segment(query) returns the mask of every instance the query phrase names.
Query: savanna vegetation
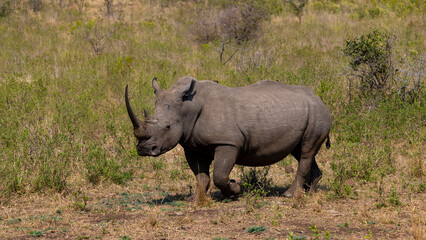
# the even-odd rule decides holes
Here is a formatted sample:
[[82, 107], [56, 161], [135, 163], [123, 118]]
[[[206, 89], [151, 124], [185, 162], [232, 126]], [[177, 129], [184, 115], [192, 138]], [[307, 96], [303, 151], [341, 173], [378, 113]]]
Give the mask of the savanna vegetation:
[[[0, 238], [61, 237], [67, 236], [79, 239], [360, 239], [425, 239], [426, 215], [424, 171], [425, 127], [425, 2], [421, 0], [288, 0], [236, 0], [232, 1], [126, 0], [0, 0]], [[211, 189], [209, 199], [196, 203], [187, 203], [183, 199], [195, 190], [195, 180], [179, 147], [158, 158], [137, 157], [132, 129], [124, 104], [124, 87], [129, 84], [133, 105], [142, 117], [144, 107], [152, 113], [155, 99], [150, 81], [156, 76], [162, 87], [169, 88], [178, 78], [189, 75], [201, 80], [213, 80], [230, 87], [244, 86], [264, 79], [308, 86], [320, 97], [332, 113], [331, 149], [320, 151], [317, 160], [324, 174], [315, 195], [299, 194], [291, 200], [279, 196], [291, 185], [297, 163], [291, 156], [271, 167], [254, 169], [237, 167], [231, 173], [246, 189], [238, 201], [223, 200], [215, 187]]]

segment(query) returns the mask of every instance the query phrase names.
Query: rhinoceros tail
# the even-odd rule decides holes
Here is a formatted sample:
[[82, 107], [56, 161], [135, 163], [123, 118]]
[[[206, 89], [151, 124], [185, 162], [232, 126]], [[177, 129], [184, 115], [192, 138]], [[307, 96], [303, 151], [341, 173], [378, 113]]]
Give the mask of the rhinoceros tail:
[[329, 149], [331, 147], [330, 138], [328, 134], [326, 144], [326, 148]]

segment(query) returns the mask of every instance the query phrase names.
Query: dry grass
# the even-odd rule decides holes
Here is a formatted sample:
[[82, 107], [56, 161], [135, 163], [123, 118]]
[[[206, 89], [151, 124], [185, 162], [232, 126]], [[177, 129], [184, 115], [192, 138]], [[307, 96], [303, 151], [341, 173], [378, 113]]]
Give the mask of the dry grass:
[[[28, 238], [31, 231], [43, 231], [43, 238], [90, 238], [115, 239], [127, 236], [133, 239], [211, 239], [215, 237], [223, 237], [229, 239], [262, 239], [267, 238], [286, 239], [292, 234], [296, 236], [311, 236], [312, 232], [308, 227], [315, 226], [322, 235], [328, 232], [333, 239], [363, 239], [371, 233], [374, 239], [423, 239], [425, 232], [425, 215], [426, 209], [424, 193], [412, 193], [407, 189], [401, 191], [402, 206], [377, 209], [377, 202], [371, 191], [360, 191], [356, 198], [337, 201], [327, 200], [327, 184], [321, 180], [319, 189], [313, 196], [298, 192], [293, 199], [283, 198], [275, 193], [261, 198], [267, 203], [259, 208], [247, 206], [253, 196], [242, 196], [236, 201], [222, 201], [217, 188], [212, 188], [202, 203], [188, 203], [183, 199], [191, 193], [187, 184], [195, 184], [193, 176], [184, 181], [171, 181], [159, 182], [159, 178], [166, 178], [168, 169], [146, 172], [144, 179], [136, 179], [125, 186], [102, 184], [81, 189], [88, 198], [87, 212], [73, 208], [75, 201], [74, 196], [53, 193], [18, 196], [12, 198], [9, 203], [1, 205], [0, 237], [5, 239]], [[285, 173], [285, 164], [278, 164], [271, 167], [269, 173], [273, 180], [272, 184], [282, 193], [292, 182], [295, 173]], [[163, 160], [169, 164], [180, 160], [181, 149], [177, 149], [167, 155]], [[268, 231], [250, 234], [245, 231], [252, 226], [264, 226]], [[320, 163], [320, 168], [326, 172], [330, 171], [327, 163]], [[239, 179], [239, 170], [235, 168], [230, 177]], [[186, 168], [185, 173], [191, 175], [190, 170]]]
[[[140, 181], [125, 187], [106, 185], [90, 189], [85, 193], [89, 196], [88, 211], [82, 212], [72, 207], [74, 200], [71, 196], [64, 196], [59, 194], [31, 195], [12, 199], [9, 205], [1, 205], [0, 237], [4, 239], [28, 238], [31, 231], [43, 231], [43, 238], [78, 238], [84, 237], [110, 239], [115, 239], [127, 236], [133, 239], [208, 239], [214, 237], [225, 237], [229, 239], [254, 239], [265, 238], [286, 239], [292, 233], [296, 236], [310, 236], [311, 232], [309, 228], [315, 224], [320, 233], [328, 231], [333, 239], [363, 239], [371, 233], [374, 239], [424, 239], [425, 223], [425, 213], [424, 194], [411, 194], [411, 203], [399, 208], [388, 208], [377, 211], [374, 200], [369, 200], [368, 194], [359, 196], [357, 200], [329, 201], [321, 191], [313, 195], [302, 195], [305, 203], [304, 207], [294, 208], [295, 199], [288, 199], [276, 196], [263, 197], [268, 203], [262, 207], [246, 211], [245, 196], [234, 202], [223, 202], [213, 198], [208, 205], [201, 206], [183, 201], [175, 196], [181, 194], [183, 190], [162, 195], [161, 192], [141, 191], [146, 183]], [[267, 232], [251, 234], [245, 232], [250, 226], [266, 226]], [[142, 197], [130, 194], [149, 193], [153, 195]], [[155, 200], [151, 205], [145, 203]]]
[[415, 240], [419, 240], [424, 239], [426, 238], [426, 214], [424, 209], [416, 209], [414, 206], [412, 213], [411, 220], [412, 228], [411, 226], [412, 234]]

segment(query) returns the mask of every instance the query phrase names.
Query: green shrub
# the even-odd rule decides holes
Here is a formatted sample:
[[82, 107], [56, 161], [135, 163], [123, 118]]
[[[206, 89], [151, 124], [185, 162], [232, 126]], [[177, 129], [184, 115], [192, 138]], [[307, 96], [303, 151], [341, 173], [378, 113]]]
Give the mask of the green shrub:
[[257, 36], [260, 24], [266, 16], [264, 10], [258, 6], [255, 2], [243, 2], [237, 2], [222, 9], [211, 9], [203, 11], [203, 12], [199, 20], [191, 30], [196, 40], [202, 43], [207, 43], [213, 41], [220, 41], [227, 44], [230, 41], [235, 41], [240, 45], [247, 41]]
[[246, 187], [248, 191], [254, 190], [257, 189], [262, 189], [269, 188], [271, 187], [272, 179], [267, 176], [269, 172], [270, 167], [268, 166], [266, 167], [262, 167], [258, 169], [254, 167], [249, 168], [249, 170], [243, 170], [246, 168], [242, 167], [240, 168], [241, 170], [240, 180], [242, 185]]
[[11, 7], [11, 3], [10, 0], [5, 0], [0, 8], [0, 17], [7, 17], [12, 11]]
[[308, 0], [287, 0], [289, 1], [285, 1], [291, 6], [291, 11], [298, 17], [299, 23], [300, 25], [302, 22], [302, 18], [304, 11], [304, 9], [306, 5], [308, 2]]
[[245, 231], [248, 233], [253, 233], [262, 232], [267, 230], [266, 227], [262, 226], [253, 226], [249, 228]]
[[44, 235], [44, 231], [40, 231], [34, 230], [35, 231], [30, 231], [29, 234], [31, 237], [40, 237]]
[[32, 10], [35, 12], [37, 12], [41, 11], [44, 5], [42, 0], [29, 0], [29, 1], [31, 5]]
[[402, 202], [400, 201], [398, 193], [394, 190], [396, 189], [392, 189], [391, 194], [388, 199], [389, 202], [391, 206], [397, 207], [398, 206], [402, 205]]
[[361, 91], [365, 94], [368, 94], [372, 91], [383, 91], [390, 83], [392, 81], [395, 74], [395, 68], [393, 56], [394, 37], [388, 33], [380, 31], [376, 29], [370, 33], [346, 40], [343, 50], [344, 54], [349, 57], [349, 66], [351, 70], [348, 75], [352, 76], [359, 81]]

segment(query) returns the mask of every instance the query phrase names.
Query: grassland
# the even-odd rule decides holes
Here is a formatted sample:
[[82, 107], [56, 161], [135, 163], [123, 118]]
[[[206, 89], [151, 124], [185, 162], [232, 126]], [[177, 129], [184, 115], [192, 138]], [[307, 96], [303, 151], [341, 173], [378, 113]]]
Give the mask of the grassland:
[[[424, 73], [425, 39], [424, 1], [311, 1], [306, 5], [301, 24], [289, 5], [276, 1], [266, 1], [262, 6], [267, 10], [254, 34], [243, 43], [219, 37], [202, 40], [199, 26], [202, 20], [229, 5], [228, 1], [127, 1], [115, 2], [109, 15], [104, 0], [82, 1], [81, 10], [74, 1], [44, 1], [40, 11], [34, 11], [34, 1], [0, 1], [0, 34], [0, 167], [0, 238], [21, 239], [29, 238], [120, 239], [305, 239], [425, 239], [426, 215], [424, 171], [425, 129], [425, 92], [419, 91], [417, 97], [409, 101], [401, 96], [401, 89], [412, 89], [415, 74]], [[264, 79], [273, 79], [284, 83], [306, 85], [323, 99], [332, 114], [331, 150], [321, 149], [317, 161], [325, 174], [315, 195], [301, 194], [293, 199], [279, 197], [294, 179], [294, 172], [284, 170], [289, 166], [296, 167], [296, 161], [289, 157], [269, 169], [270, 184], [261, 189], [247, 189], [237, 202], [222, 200], [216, 187], [209, 191], [211, 198], [200, 204], [186, 202], [185, 197], [194, 191], [195, 180], [179, 147], [158, 158], [138, 157], [134, 147], [135, 141], [123, 101], [124, 87], [129, 84], [133, 105], [141, 116], [143, 107], [153, 112], [155, 98], [151, 86], [152, 77], [157, 77], [162, 87], [168, 88], [179, 78], [188, 75], [201, 79], [215, 80], [226, 86], [242, 86]], [[395, 64], [401, 70], [385, 92], [362, 92], [349, 75], [348, 58], [342, 50], [347, 39], [370, 33], [375, 29], [390, 33], [396, 38], [394, 46]], [[231, 174], [237, 179], [242, 178], [242, 171], [237, 166]], [[219, 54], [224, 43], [223, 58], [231, 60], [222, 63]], [[421, 74], [421, 90], [426, 82]]]

